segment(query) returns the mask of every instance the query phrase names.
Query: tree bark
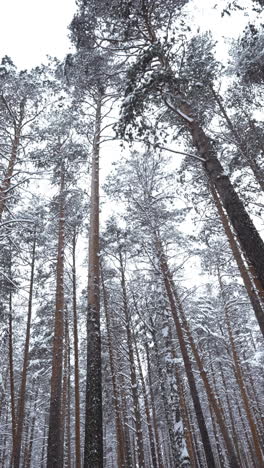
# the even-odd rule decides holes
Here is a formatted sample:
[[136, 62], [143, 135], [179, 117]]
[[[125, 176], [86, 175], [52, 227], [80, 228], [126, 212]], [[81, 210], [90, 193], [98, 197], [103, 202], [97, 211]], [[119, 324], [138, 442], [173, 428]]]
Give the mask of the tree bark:
[[[193, 143], [200, 155], [204, 159], [203, 166], [204, 170], [210, 182], [214, 186], [218, 193], [232, 225], [237, 235], [237, 237], [249, 263], [251, 263], [256, 273], [256, 277], [260, 282], [263, 289], [264, 287], [264, 243], [247, 212], [242, 202], [233, 187], [228, 176], [224, 172], [223, 168], [217, 157], [215, 148], [210, 139], [194, 119], [188, 125], [192, 138]], [[191, 108], [185, 104], [187, 115], [192, 115]]]
[[133, 468], [132, 454], [131, 451], [131, 445], [128, 427], [128, 421], [129, 423], [128, 416], [126, 398], [124, 386], [124, 378], [122, 374], [121, 376], [121, 393], [122, 411], [124, 419], [124, 437], [125, 441], [126, 459], [126, 468]]
[[[225, 213], [218, 195], [214, 187], [211, 187], [211, 192], [213, 197], [220, 217], [227, 237], [229, 242], [230, 247], [242, 278], [258, 323], [263, 336], [264, 338], [264, 311], [258, 296], [255, 290], [253, 285], [249, 274], [245, 265], [236, 240], [229, 224], [228, 218]], [[258, 290], [258, 285], [255, 284]]]
[[101, 368], [101, 348], [100, 325], [99, 268], [99, 159], [101, 120], [102, 92], [98, 90], [94, 138], [93, 143], [91, 184], [91, 203], [90, 220], [89, 243], [88, 287], [88, 304], [87, 327], [87, 370], [86, 393], [85, 435], [84, 458], [84, 468], [103, 468], [103, 439], [102, 416], [102, 391]]
[[138, 460], [138, 464], [139, 468], [145, 468], [144, 446], [143, 441], [143, 437], [141, 417], [139, 400], [136, 371], [134, 356], [132, 335], [131, 326], [130, 314], [128, 308], [128, 304], [126, 288], [126, 284], [124, 268], [121, 250], [121, 247], [119, 250], [119, 258], [121, 277], [121, 283], [123, 299], [123, 311], [125, 318], [125, 326], [126, 330], [127, 340], [129, 359], [130, 370], [131, 384], [132, 395], [133, 401], [133, 407], [135, 420], [136, 434], [136, 440]]
[[25, 468], [29, 468], [31, 467], [32, 457], [32, 453], [34, 441], [34, 435], [36, 419], [37, 400], [38, 398], [38, 388], [36, 385], [36, 391], [34, 404], [32, 421], [31, 422], [30, 435], [28, 448], [27, 452], [27, 456], [25, 460], [24, 461], [24, 466]]
[[151, 403], [152, 410], [153, 426], [155, 435], [157, 451], [158, 467], [160, 468], [164, 468], [164, 466], [162, 456], [161, 446], [158, 428], [156, 412], [155, 403], [154, 393], [153, 388], [152, 377], [150, 361], [149, 350], [147, 342], [146, 341], [145, 345], [147, 361], [147, 367], [149, 384], [149, 388]]
[[72, 242], [72, 273], [73, 295], [73, 325], [74, 347], [74, 385], [75, 407], [75, 462], [76, 468], [81, 468], [81, 447], [80, 414], [80, 400], [79, 377], [79, 358], [78, 335], [78, 317], [77, 312], [76, 281], [76, 247], [77, 239], [76, 228], [74, 228], [74, 232]]
[[180, 302], [179, 298], [173, 284], [173, 292], [185, 330], [186, 330], [189, 342], [203, 382], [207, 395], [209, 403], [212, 407], [218, 424], [225, 442], [226, 446], [229, 456], [229, 460], [231, 468], [237, 468], [239, 467], [235, 451], [231, 440], [228, 433], [223, 416], [222, 410], [219, 406], [203, 366], [202, 361], [200, 357], [197, 349], [194, 342], [190, 329]]
[[139, 374], [141, 382], [143, 396], [145, 409], [146, 419], [149, 435], [149, 439], [151, 456], [153, 468], [158, 468], [157, 461], [155, 446], [154, 434], [153, 433], [152, 424], [150, 414], [149, 402], [148, 401], [146, 387], [143, 374], [141, 363], [136, 339], [134, 334], [134, 342], [135, 348], [138, 364]]
[[235, 376], [238, 384], [242, 399], [245, 411], [248, 421], [252, 436], [253, 443], [256, 455], [257, 461], [259, 467], [264, 467], [264, 461], [261, 448], [259, 437], [252, 413], [251, 412], [250, 405], [240, 365], [239, 358], [235, 345], [229, 315], [228, 307], [224, 299], [222, 279], [221, 280], [219, 269], [218, 270], [218, 279], [220, 287], [221, 294], [224, 304], [225, 319], [227, 327], [228, 335], [230, 343], [234, 366]]
[[10, 390], [11, 408], [11, 412], [12, 434], [12, 440], [13, 448], [15, 443], [16, 427], [16, 422], [15, 399], [15, 393], [14, 376], [13, 353], [13, 321], [12, 298], [12, 290], [10, 290], [9, 297], [9, 361], [10, 383]]
[[104, 308], [105, 315], [106, 319], [106, 326], [109, 355], [110, 366], [113, 391], [113, 401], [115, 413], [115, 424], [117, 444], [117, 464], [118, 468], [126, 468], [124, 436], [122, 425], [121, 417], [121, 413], [119, 405], [118, 389], [116, 376], [116, 372], [114, 362], [114, 353], [112, 341], [111, 328], [111, 322], [108, 305], [108, 301], [107, 292], [105, 286], [103, 270], [101, 265], [101, 280], [103, 296]]
[[56, 270], [56, 297], [55, 312], [54, 335], [53, 345], [52, 364], [51, 389], [50, 403], [49, 426], [47, 454], [47, 468], [61, 468], [63, 465], [63, 442], [62, 438], [63, 434], [62, 407], [62, 381], [63, 359], [64, 322], [64, 283], [65, 229], [65, 175], [64, 162], [61, 163], [61, 175], [59, 199], [59, 227]]
[[[192, 399], [203, 445], [208, 467], [216, 468], [216, 466], [210, 441], [202, 410], [200, 401], [196, 386], [195, 380], [183, 333], [171, 285], [171, 280], [169, 277], [169, 272], [166, 258], [163, 252], [160, 240], [156, 237], [155, 242], [156, 254], [159, 261], [161, 271], [172, 314], [174, 321], [185, 368]], [[237, 464], [233, 464], [232, 468], [239, 468]]]
[[33, 295], [34, 277], [35, 261], [36, 239], [36, 227], [34, 231], [31, 266], [30, 285], [29, 295], [27, 323], [23, 365], [21, 383], [18, 406], [17, 411], [17, 415], [16, 434], [13, 452], [14, 468], [19, 468], [20, 462], [23, 427], [25, 408], [25, 401], [27, 378], [27, 373], [29, 361], [29, 353], [30, 339], [31, 327], [32, 307]]

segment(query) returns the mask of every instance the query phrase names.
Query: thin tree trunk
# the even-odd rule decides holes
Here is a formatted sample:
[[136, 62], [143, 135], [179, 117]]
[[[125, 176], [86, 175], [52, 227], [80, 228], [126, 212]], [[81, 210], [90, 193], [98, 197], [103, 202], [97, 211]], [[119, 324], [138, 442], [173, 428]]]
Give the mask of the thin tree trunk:
[[165, 418], [169, 435], [170, 445], [170, 449], [172, 454], [173, 462], [175, 466], [180, 465], [181, 462], [179, 456], [178, 452], [176, 449], [177, 444], [176, 437], [176, 432], [174, 428], [173, 421], [173, 413], [167, 394], [167, 389], [161, 362], [160, 357], [160, 352], [157, 341], [154, 325], [151, 320], [152, 328], [152, 339], [153, 339], [155, 355], [157, 364], [157, 369], [160, 386], [161, 392], [161, 397], [163, 404], [165, 412]]
[[231, 467], [239, 467], [235, 451], [231, 440], [228, 433], [226, 425], [224, 419], [223, 411], [221, 407], [219, 407], [218, 403], [203, 366], [202, 362], [195, 344], [187, 321], [178, 296], [175, 287], [173, 291], [175, 298], [182, 321], [188, 337], [191, 348], [201, 376], [208, 399], [209, 403], [212, 407], [218, 424], [225, 442], [229, 457], [229, 462]]
[[85, 435], [84, 456], [84, 468], [103, 468], [103, 439], [102, 416], [102, 391], [101, 368], [101, 347], [100, 324], [99, 269], [99, 156], [100, 142], [101, 120], [102, 92], [98, 90], [97, 104], [92, 159], [91, 194], [90, 228], [89, 235], [89, 255], [88, 278], [88, 305], [87, 328], [87, 370], [86, 393]]
[[33, 298], [34, 273], [35, 263], [36, 237], [36, 227], [34, 231], [31, 266], [30, 285], [29, 295], [27, 323], [23, 365], [21, 383], [17, 413], [16, 436], [13, 451], [14, 468], [19, 468], [20, 462], [21, 451], [21, 447], [23, 428], [25, 408], [25, 400], [27, 379], [27, 375], [29, 360], [30, 333], [31, 331], [32, 304]]
[[229, 460], [231, 468], [239, 468], [238, 462], [232, 442], [227, 432], [224, 420], [213, 391], [209, 383], [207, 376], [205, 372], [198, 352], [192, 337], [189, 326], [185, 317], [183, 309], [174, 285], [169, 269], [166, 258], [162, 250], [162, 248], [159, 238], [156, 241], [156, 247], [165, 286], [169, 301], [179, 340], [180, 345], [181, 347], [181, 340], [186, 349], [186, 347], [180, 322], [179, 317], [180, 316], [187, 334], [189, 342], [203, 382], [207, 394], [208, 400], [212, 406], [224, 439], [229, 455]]
[[232, 433], [232, 437], [236, 451], [238, 457], [241, 465], [242, 462], [241, 457], [242, 448], [241, 450], [241, 439], [238, 435], [236, 428], [236, 424], [234, 419], [232, 406], [231, 403], [229, 396], [229, 391], [228, 391], [226, 379], [224, 374], [223, 369], [221, 362], [222, 361], [219, 361], [219, 365], [221, 377], [223, 383], [224, 393], [226, 399], [229, 418], [230, 418]]
[[36, 386], [36, 390], [34, 406], [33, 411], [33, 416], [31, 424], [30, 436], [28, 449], [27, 454], [27, 458], [24, 462], [24, 466], [25, 468], [29, 468], [31, 467], [32, 457], [32, 453], [34, 441], [34, 435], [36, 419], [36, 414], [38, 394], [38, 386]]
[[[62, 441], [63, 453], [67, 452], [66, 451], [65, 434], [67, 430], [66, 428], [67, 420], [66, 422], [67, 408], [67, 403], [68, 405], [67, 398], [68, 376], [68, 346], [66, 332], [67, 311], [67, 307], [65, 307], [64, 314], [64, 347], [63, 366], [62, 389], [62, 403], [61, 408], [62, 430]], [[63, 459], [63, 463], [67, 466], [66, 462], [67, 458], [64, 455]]]
[[264, 467], [264, 462], [259, 437], [252, 413], [251, 412], [250, 405], [244, 382], [239, 360], [238, 354], [236, 349], [230, 322], [228, 307], [224, 299], [222, 279], [221, 280], [219, 269], [218, 270], [218, 279], [220, 287], [221, 295], [224, 302], [225, 322], [226, 322], [233, 360], [236, 380], [238, 384], [242, 399], [245, 411], [248, 421], [252, 436], [253, 442], [259, 467]]
[[128, 427], [128, 414], [127, 410], [126, 397], [124, 387], [124, 378], [122, 374], [121, 377], [121, 393], [122, 411], [124, 419], [124, 435], [125, 439], [126, 457], [126, 468], [133, 468], [132, 456], [131, 449], [131, 445]]
[[[249, 381], [250, 389], [252, 393], [255, 403], [255, 405], [253, 405], [253, 408], [257, 422], [258, 422], [259, 432], [261, 439], [263, 440], [264, 429], [263, 422], [262, 412], [258, 394], [256, 387], [255, 382], [253, 379], [251, 370], [247, 362], [246, 364], [246, 368]], [[243, 356], [245, 362], [246, 360], [245, 353], [243, 353]]]
[[[195, 454], [193, 450], [192, 440], [192, 436], [188, 419], [188, 415], [184, 396], [183, 383], [179, 372], [179, 368], [177, 364], [174, 364], [174, 368], [177, 385], [179, 396], [179, 406], [183, 421], [184, 433], [185, 438], [188, 451], [190, 455], [190, 462], [193, 467], [195, 463]], [[173, 344], [172, 330], [169, 322], [168, 324], [168, 335], [170, 340], [172, 353], [173, 358], [175, 363], [177, 362], [177, 354], [175, 346]]]
[[59, 200], [59, 228], [56, 273], [56, 299], [55, 312], [54, 335], [52, 361], [51, 391], [50, 402], [49, 428], [47, 454], [47, 468], [61, 468], [63, 465], [63, 442], [62, 437], [63, 433], [62, 408], [62, 381], [63, 359], [63, 346], [64, 324], [64, 271], [65, 227], [65, 173], [64, 162], [61, 163], [61, 176]]
[[218, 460], [220, 468], [225, 468], [225, 461], [223, 453], [217, 430], [217, 427], [215, 421], [215, 417], [212, 410], [211, 406], [209, 404], [209, 409], [212, 423], [214, 436], [215, 440], [218, 457]]
[[47, 428], [46, 421], [45, 421], [43, 433], [43, 438], [41, 454], [41, 459], [40, 468], [45, 468], [45, 457], [46, 441], [46, 434]]
[[70, 395], [71, 397], [70, 389], [71, 385], [70, 384], [71, 369], [70, 362], [70, 348], [69, 325], [69, 318], [67, 308], [65, 310], [65, 345], [64, 368], [63, 396], [64, 401], [63, 404], [64, 436], [64, 450], [66, 454], [65, 461], [65, 467], [71, 468], [71, 416], [70, 412], [71, 406]]
[[149, 387], [151, 403], [152, 411], [153, 424], [156, 442], [157, 452], [158, 464], [159, 468], [164, 468], [164, 464], [163, 463], [161, 447], [159, 434], [157, 420], [155, 404], [154, 392], [153, 389], [152, 376], [150, 363], [149, 350], [148, 345], [146, 340], [145, 345], [145, 346], [147, 361], [148, 377], [149, 383]]
[[[24, 450], [22, 450], [23, 454], [23, 459], [22, 466], [24, 467], [26, 465], [28, 457], [29, 446], [29, 442], [30, 434], [29, 435], [30, 427], [30, 419], [31, 418], [27, 417], [25, 419], [25, 423], [24, 432], [23, 430], [24, 435], [23, 439]], [[31, 394], [29, 398], [30, 404], [31, 407], [32, 394]]]
[[79, 377], [79, 359], [78, 336], [78, 317], [77, 312], [76, 281], [76, 248], [77, 238], [76, 229], [75, 227], [72, 242], [72, 272], [73, 294], [73, 326], [74, 348], [74, 382], [75, 410], [75, 464], [76, 468], [81, 468], [81, 452], [80, 417], [80, 400]]
[[178, 370], [177, 373], [177, 377], [179, 392], [179, 396], [180, 406], [182, 411], [182, 415], [184, 423], [184, 427], [186, 428], [185, 433], [186, 442], [190, 456], [191, 467], [194, 468], [198, 468], [198, 461], [196, 452], [194, 444], [192, 431], [188, 413], [187, 404], [184, 393], [184, 388], [182, 379], [181, 379]]
[[[157, 256], [159, 260], [160, 267], [163, 277], [164, 283], [176, 329], [185, 369], [193, 402], [194, 407], [204, 449], [208, 466], [211, 468], [215, 468], [216, 466], [210, 441], [202, 410], [200, 401], [196, 386], [196, 385], [190, 359], [188, 353], [177, 309], [171, 284], [171, 280], [169, 277], [169, 272], [167, 262], [165, 256], [162, 251], [159, 239], [155, 239], [155, 243]], [[238, 468], [238, 465], [234, 464], [231, 468]]]
[[137, 383], [137, 379], [134, 356], [132, 335], [131, 326], [130, 313], [128, 309], [128, 304], [126, 288], [126, 283], [121, 248], [119, 251], [119, 259], [121, 275], [121, 283], [123, 299], [123, 311], [125, 318], [125, 326], [126, 330], [129, 359], [130, 370], [131, 384], [132, 395], [133, 401], [133, 407], [135, 420], [136, 434], [136, 438], [138, 461], [139, 468], [145, 468], [144, 450], [143, 437], [141, 417]]
[[5, 468], [6, 466], [6, 462], [5, 464], [8, 455], [7, 450], [7, 430], [9, 418], [9, 414], [8, 407], [7, 405], [6, 411], [4, 429], [5, 427], [5, 431], [1, 438], [1, 440], [3, 440], [2, 444], [2, 448], [0, 458], [1, 468]]
[[143, 374], [138, 348], [135, 336], [134, 334], [134, 342], [137, 359], [138, 363], [139, 373], [141, 384], [144, 402], [145, 407], [146, 419], [149, 435], [150, 450], [153, 467], [154, 468], [158, 468], [157, 461], [155, 446], [154, 436], [153, 432], [151, 419], [150, 414], [149, 403], [148, 401], [146, 387]]
[[242, 414], [240, 402], [236, 395], [235, 399], [238, 412], [242, 427], [242, 433], [244, 434], [245, 438], [245, 439], [243, 446], [245, 443], [245, 441], [249, 451], [248, 457], [250, 461], [250, 464], [253, 465], [254, 468], [259, 468], [257, 464], [256, 466], [256, 459], [254, 451], [252, 445], [251, 441], [248, 434], [248, 427], [245, 423], [244, 418]]
[[106, 319], [106, 326], [109, 355], [110, 366], [113, 391], [113, 401], [115, 413], [115, 423], [117, 446], [117, 464], [118, 468], [126, 468], [124, 440], [124, 436], [123, 431], [120, 410], [119, 403], [117, 382], [114, 361], [114, 352], [112, 343], [111, 326], [111, 322], [108, 305], [108, 300], [107, 293], [104, 280], [103, 268], [101, 266], [101, 280], [103, 296], [104, 308], [105, 315]]
[[12, 298], [12, 290], [10, 290], [9, 297], [9, 361], [10, 383], [10, 390], [11, 408], [11, 412], [12, 434], [12, 445], [14, 448], [15, 441], [16, 427], [16, 423], [15, 400], [15, 392], [14, 377], [13, 354], [13, 321]]

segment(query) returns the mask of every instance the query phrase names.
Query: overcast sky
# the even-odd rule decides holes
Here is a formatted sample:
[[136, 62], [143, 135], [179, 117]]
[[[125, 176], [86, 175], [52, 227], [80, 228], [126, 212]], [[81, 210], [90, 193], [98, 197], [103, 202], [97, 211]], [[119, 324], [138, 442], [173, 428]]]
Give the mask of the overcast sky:
[[47, 54], [61, 58], [70, 50], [71, 44], [67, 37], [68, 33], [67, 28], [72, 18], [75, 11], [75, 0], [1, 0], [0, 28], [0, 58], [8, 54], [19, 68], [31, 68], [44, 62]]
[[[67, 28], [70, 23], [76, 9], [75, 0], [1, 0], [0, 29], [0, 58], [8, 54], [20, 69], [31, 68], [45, 62], [46, 55], [56, 56], [61, 60], [71, 49]], [[221, 8], [226, 5], [226, 0], [192, 0], [188, 7], [193, 18], [193, 26], [199, 25], [203, 31], [212, 29], [216, 39], [222, 43], [224, 37], [233, 37], [242, 31], [248, 20], [244, 12], [233, 13], [231, 17], [221, 18]], [[245, 4], [245, 0], [240, 0], [240, 4]]]

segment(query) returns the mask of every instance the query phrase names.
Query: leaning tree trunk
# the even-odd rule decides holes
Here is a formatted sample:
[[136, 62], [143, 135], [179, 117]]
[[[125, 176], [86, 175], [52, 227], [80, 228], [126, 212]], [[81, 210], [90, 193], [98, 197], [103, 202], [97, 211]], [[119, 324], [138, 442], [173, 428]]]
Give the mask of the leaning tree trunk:
[[235, 375], [239, 388], [242, 400], [247, 418], [251, 432], [254, 447], [259, 468], [260, 467], [264, 467], [264, 461], [260, 443], [259, 436], [257, 429], [251, 410], [249, 399], [247, 393], [238, 355], [236, 348], [231, 326], [229, 314], [229, 310], [228, 306], [225, 301], [224, 296], [224, 288], [218, 267], [218, 278], [220, 289], [221, 294], [224, 304], [225, 321], [227, 326], [228, 335], [231, 348], [232, 355], [234, 367], [234, 371]]
[[219, 405], [213, 390], [209, 382], [208, 377], [204, 369], [203, 364], [196, 346], [193, 339], [189, 325], [188, 321], [186, 319], [184, 311], [177, 292], [174, 285], [172, 279], [170, 279], [172, 289], [175, 302], [176, 309], [178, 309], [185, 331], [186, 331], [193, 355], [197, 364], [204, 386], [208, 399], [209, 404], [212, 406], [218, 424], [225, 442], [226, 446], [229, 456], [229, 461], [231, 468], [235, 468], [239, 467], [239, 466], [235, 450], [231, 439], [229, 436], [221, 408]]
[[[216, 468], [213, 452], [208, 433], [196, 385], [191, 363], [179, 317], [177, 310], [169, 277], [169, 272], [167, 262], [164, 254], [163, 253], [161, 243], [159, 239], [155, 239], [156, 254], [160, 265], [160, 269], [162, 274], [167, 295], [169, 300], [178, 338], [188, 382], [196, 416], [205, 454], [208, 467], [212, 468]], [[238, 466], [234, 465], [234, 468], [238, 468]]]
[[[264, 243], [246, 210], [243, 203], [236, 192], [229, 178], [225, 173], [223, 168], [217, 156], [217, 152], [215, 146], [210, 138], [206, 134], [199, 122], [194, 116], [192, 108], [183, 95], [180, 96], [180, 91], [173, 86], [171, 88], [171, 95], [176, 96], [179, 103], [179, 107], [174, 107], [167, 99], [163, 97], [166, 106], [185, 122], [186, 128], [188, 129], [192, 139], [192, 143], [199, 153], [199, 158], [202, 162], [204, 171], [210, 182], [216, 189], [229, 218], [230, 222], [236, 233], [239, 242], [249, 264], [252, 264], [257, 278], [264, 289]], [[159, 55], [160, 66], [167, 71], [173, 73], [170, 64], [165, 56]]]
[[34, 270], [35, 266], [36, 235], [36, 230], [35, 228], [34, 233], [31, 265], [30, 286], [29, 295], [27, 323], [23, 365], [21, 383], [18, 406], [17, 413], [16, 435], [14, 445], [13, 451], [14, 457], [13, 455], [14, 468], [19, 468], [20, 463], [21, 449], [22, 436], [24, 419], [25, 403], [25, 399], [27, 378], [27, 374], [29, 359], [30, 334], [31, 330], [32, 305], [33, 295]]
[[[186, 96], [182, 95], [176, 83], [172, 81], [168, 85], [168, 90], [179, 106], [176, 107], [167, 100], [168, 93], [161, 95], [166, 106], [185, 122], [186, 127], [191, 135], [193, 144], [197, 150], [202, 161], [203, 168], [210, 182], [216, 188], [231, 223], [236, 233], [241, 246], [249, 264], [252, 264], [257, 278], [261, 283], [264, 290], [264, 243], [254, 225], [243, 204], [235, 190], [229, 178], [224, 172], [223, 168], [217, 157], [217, 151], [212, 141], [206, 134], [199, 122], [195, 117], [191, 106], [187, 101]], [[156, 32], [151, 19], [152, 14], [146, 2], [142, 2], [141, 8], [142, 8], [141, 14], [145, 22], [146, 30], [145, 38], [146, 42], [153, 45], [157, 42]], [[168, 75], [175, 76], [169, 58], [162, 51], [156, 55], [162, 70]]]
[[[203, 168], [210, 182], [214, 186], [217, 191], [231, 223], [237, 235], [237, 237], [248, 261], [253, 266], [256, 276], [264, 289], [264, 243], [255, 227], [242, 202], [237, 194], [217, 157], [216, 150], [212, 142], [196, 120], [192, 119], [188, 124], [193, 143], [203, 160]], [[185, 105], [185, 109], [188, 115], [191, 115], [191, 110], [189, 106]]]
[[[252, 283], [252, 281], [244, 262], [236, 240], [229, 224], [228, 218], [225, 213], [222, 205], [218, 195], [214, 187], [211, 187], [211, 192], [213, 197], [220, 217], [227, 237], [229, 242], [230, 247], [242, 278], [247, 292], [253, 309], [261, 331], [264, 337], [264, 311], [261, 303]], [[256, 288], [261, 295], [258, 284], [256, 284], [253, 276], [253, 280]]]
[[47, 468], [59, 468], [63, 466], [63, 424], [61, 411], [62, 409], [62, 381], [63, 359], [64, 316], [64, 276], [65, 222], [65, 177], [64, 164], [62, 161], [61, 168], [61, 176], [59, 200], [59, 227], [56, 272], [56, 296], [55, 315], [52, 366], [50, 406], [48, 442], [47, 453]]
[[203, 381], [205, 390], [208, 398], [209, 404], [211, 404], [224, 439], [229, 456], [229, 460], [231, 468], [239, 468], [239, 466], [235, 451], [227, 430], [222, 414], [204, 369], [200, 356], [196, 347], [187, 321], [170, 272], [169, 269], [166, 257], [163, 252], [160, 240], [157, 237], [156, 242], [156, 246], [161, 270], [173, 317], [177, 331], [180, 345], [181, 345], [180, 338], [182, 331], [179, 316], [181, 319], [185, 330], [187, 334], [190, 345], [202, 379]]
[[88, 305], [87, 328], [87, 370], [86, 393], [85, 435], [84, 456], [84, 468], [103, 468], [103, 439], [102, 416], [102, 390], [101, 367], [101, 347], [100, 324], [99, 269], [99, 156], [101, 121], [102, 93], [98, 89], [95, 129], [93, 145], [91, 185], [91, 201], [89, 243], [88, 287]]

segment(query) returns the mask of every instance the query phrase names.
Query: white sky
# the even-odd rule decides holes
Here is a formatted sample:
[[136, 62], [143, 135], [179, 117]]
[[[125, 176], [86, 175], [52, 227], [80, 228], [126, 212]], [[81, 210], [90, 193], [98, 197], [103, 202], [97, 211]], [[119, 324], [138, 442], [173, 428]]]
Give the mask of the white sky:
[[22, 69], [29, 68], [39, 65], [44, 62], [47, 54], [61, 58], [70, 51], [71, 44], [67, 37], [68, 33], [67, 28], [71, 21], [76, 8], [74, 0], [2, 0], [0, 14], [0, 59], [5, 55], [9, 55], [17, 66]]
[[[18, 68], [22, 69], [34, 67], [46, 61], [46, 55], [57, 56], [60, 60], [70, 51], [71, 47], [67, 28], [71, 21], [76, 8], [74, 0], [1, 0], [0, 29], [0, 59], [5, 55], [10, 56]], [[192, 24], [196, 29], [198, 24], [202, 31], [213, 29], [215, 38], [223, 44], [223, 37], [233, 37], [240, 33], [248, 21], [245, 12], [233, 12], [231, 17], [225, 16], [221, 19], [221, 9], [227, 4], [226, 0], [192, 0], [187, 8], [193, 18]], [[240, 0], [240, 4], [246, 5], [249, 0]]]

